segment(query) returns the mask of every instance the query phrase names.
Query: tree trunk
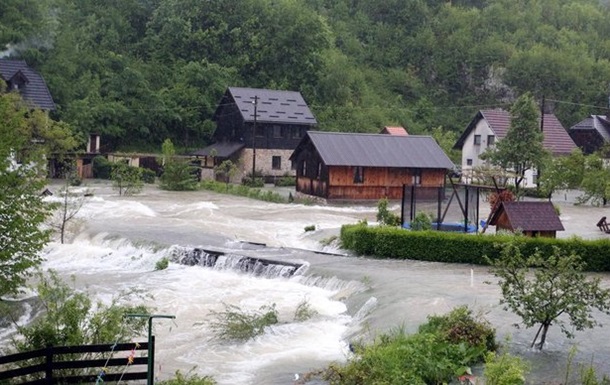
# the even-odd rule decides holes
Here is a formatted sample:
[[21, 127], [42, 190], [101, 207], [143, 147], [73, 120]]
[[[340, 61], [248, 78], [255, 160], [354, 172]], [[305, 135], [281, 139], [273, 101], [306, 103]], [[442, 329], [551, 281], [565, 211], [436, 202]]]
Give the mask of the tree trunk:
[[550, 324], [546, 324], [546, 323], [541, 326], [542, 330], [542, 333], [540, 337], [540, 341], [537, 345], [538, 349], [541, 350], [543, 349], [546, 339], [547, 334]]

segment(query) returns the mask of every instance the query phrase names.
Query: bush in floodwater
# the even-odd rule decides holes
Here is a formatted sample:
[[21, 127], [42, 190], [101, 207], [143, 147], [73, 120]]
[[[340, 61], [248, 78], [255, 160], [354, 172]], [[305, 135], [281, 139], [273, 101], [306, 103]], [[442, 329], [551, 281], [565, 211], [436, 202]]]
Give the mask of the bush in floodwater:
[[160, 385], [216, 385], [216, 381], [212, 377], [208, 376], [202, 376], [187, 374], [188, 375], [183, 374], [179, 371], [176, 371], [174, 377], [170, 379], [158, 382], [156, 382]]
[[507, 353], [497, 355], [495, 352], [488, 352], [485, 358], [485, 363], [486, 361], [484, 372], [485, 384], [490, 385], [521, 385], [525, 384], [525, 375], [528, 370], [528, 365], [519, 357], [511, 355]]
[[155, 270], [157, 271], [167, 269], [169, 265], [169, 258], [165, 257], [162, 258], [156, 262], [155, 266]]
[[[425, 333], [434, 333], [440, 335], [449, 342], [458, 344], [464, 342], [471, 346], [481, 347], [482, 355], [487, 351], [495, 351], [498, 347], [495, 340], [495, 331], [491, 325], [480, 316], [475, 316], [472, 311], [468, 306], [465, 305], [454, 308], [449, 314], [441, 315], [428, 316], [428, 322], [420, 326], [419, 331]], [[483, 355], [476, 359], [484, 359]]]
[[278, 312], [276, 309], [275, 304], [262, 306], [259, 311], [249, 312], [245, 311], [234, 305], [224, 304], [226, 310], [218, 312], [212, 312], [212, 319], [210, 322], [210, 327], [218, 338], [225, 340], [240, 340], [242, 341], [251, 339], [263, 333], [266, 327], [278, 323]]
[[315, 225], [309, 225], [304, 227], [304, 231], [307, 232], [315, 231], [316, 227]]
[[312, 309], [310, 304], [307, 299], [303, 299], [297, 306], [294, 316], [294, 320], [297, 322], [302, 322], [312, 318], [318, 314], [316, 310]]
[[[380, 336], [370, 345], [358, 345], [355, 350], [355, 357], [345, 365], [331, 364], [322, 375], [331, 385], [368, 383], [383, 384], [414, 384], [419, 385], [448, 383], [457, 377], [467, 373], [471, 364], [480, 363], [487, 352], [486, 345], [476, 338], [452, 338], [451, 331], [455, 329], [460, 336], [465, 332], [462, 328], [462, 322], [469, 313], [459, 308], [443, 317], [431, 317], [427, 324], [421, 326], [419, 333], [407, 335], [403, 327]], [[476, 343], [471, 345], [470, 340]]]

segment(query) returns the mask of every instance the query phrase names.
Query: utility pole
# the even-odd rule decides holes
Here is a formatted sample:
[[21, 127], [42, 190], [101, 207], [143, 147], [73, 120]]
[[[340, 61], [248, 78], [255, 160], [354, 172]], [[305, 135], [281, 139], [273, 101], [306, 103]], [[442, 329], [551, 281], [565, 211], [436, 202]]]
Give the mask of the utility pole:
[[253, 186], [255, 181], [256, 159], [256, 146], [255, 142], [256, 138], [257, 116], [257, 111], [258, 97], [259, 96], [255, 95], [253, 105], [254, 103], [254, 120], [252, 134], [252, 149], [253, 153], [252, 164], [252, 180]]

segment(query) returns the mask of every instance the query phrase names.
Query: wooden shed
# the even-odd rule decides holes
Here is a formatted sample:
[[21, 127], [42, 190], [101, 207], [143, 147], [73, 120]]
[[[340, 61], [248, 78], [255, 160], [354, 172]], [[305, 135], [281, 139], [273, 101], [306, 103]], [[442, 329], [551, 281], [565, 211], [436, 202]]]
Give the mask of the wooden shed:
[[488, 224], [496, 226], [496, 230], [521, 231], [525, 236], [556, 237], [556, 231], [564, 231], [564, 228], [558, 215], [551, 201], [521, 201], [519, 202], [502, 202], [498, 208], [492, 215]]
[[403, 185], [412, 185], [435, 188], [444, 186], [446, 172], [454, 165], [433, 138], [428, 136], [399, 136], [380, 134], [337, 133], [314, 131], [309, 131], [296, 148], [290, 158], [296, 168], [296, 190], [301, 193], [331, 199], [365, 200], [386, 198], [391, 199], [402, 199]]

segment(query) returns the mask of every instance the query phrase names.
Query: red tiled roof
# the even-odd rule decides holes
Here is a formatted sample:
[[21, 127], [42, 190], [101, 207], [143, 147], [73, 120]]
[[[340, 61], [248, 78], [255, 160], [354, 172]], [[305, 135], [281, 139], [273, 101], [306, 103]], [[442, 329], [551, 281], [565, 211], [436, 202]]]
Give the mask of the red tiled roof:
[[[568, 133], [554, 114], [544, 114], [543, 133], [544, 134], [543, 147], [555, 155], [568, 154], [577, 147]], [[496, 109], [492, 110], [483, 110], [479, 111], [464, 133], [457, 142], [455, 147], [461, 148], [469, 133], [476, 125], [479, 120], [485, 119], [499, 141], [503, 139], [506, 135], [511, 123], [511, 117], [509, 112], [501, 109]]]
[[386, 126], [382, 129], [381, 134], [386, 134], [400, 136], [406, 136], [409, 134], [408, 133], [404, 127], [400, 126]]
[[564, 228], [553, 206], [552, 202], [548, 201], [520, 201], [516, 202], [503, 202], [499, 209], [497, 209], [490, 219], [489, 225], [495, 225], [502, 212], [506, 213], [511, 226], [515, 230], [520, 229], [524, 231], [563, 231]]

